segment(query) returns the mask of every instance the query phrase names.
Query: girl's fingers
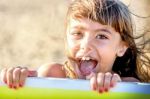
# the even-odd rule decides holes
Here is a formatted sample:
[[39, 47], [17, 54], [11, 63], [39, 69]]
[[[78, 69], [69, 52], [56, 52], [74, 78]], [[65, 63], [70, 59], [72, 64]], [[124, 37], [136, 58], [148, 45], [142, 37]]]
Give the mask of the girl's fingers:
[[6, 75], [7, 73], [7, 69], [5, 68], [3, 69], [2, 70], [0, 76], [1, 80], [6, 84], [7, 84], [7, 79]]
[[97, 76], [97, 80], [98, 90], [101, 94], [104, 90], [103, 86], [104, 84], [104, 74], [102, 73], [98, 73]]
[[106, 72], [108, 73], [105, 73], [104, 82], [104, 90], [107, 92], [109, 90], [112, 77], [112, 74], [110, 72]]
[[90, 78], [90, 83], [91, 89], [95, 91], [96, 89], [97, 91], [97, 83], [96, 74], [92, 74], [94, 75]]
[[10, 88], [12, 88], [13, 80], [13, 74], [12, 76], [14, 68], [12, 67], [8, 69], [7, 72], [6, 76], [7, 80], [7, 84], [8, 84]]
[[109, 87], [113, 87], [116, 83], [121, 81], [121, 79], [119, 75], [117, 74], [113, 74], [109, 72], [105, 73], [98, 73], [96, 76], [96, 74], [90, 78], [90, 85], [92, 89], [92, 90], [96, 90], [100, 93], [104, 92], [105, 90], [106, 92], [111, 88]]
[[15, 68], [13, 71], [13, 88], [15, 88], [15, 90], [18, 86], [20, 76], [21, 72], [21, 68]]
[[6, 69], [2, 69], [1, 74], [0, 72], [1, 80], [7, 84], [10, 88], [15, 88], [16, 89], [18, 87], [22, 87], [28, 74], [28, 69], [23, 67], [19, 67], [21, 66], [14, 68], [13, 67]]
[[111, 87], [115, 86], [117, 82], [121, 82], [121, 79], [119, 75], [117, 74], [113, 74], [111, 81]]
[[24, 85], [26, 77], [28, 76], [28, 70], [24, 68], [22, 69], [21, 70], [20, 78], [19, 82], [19, 86], [22, 87]]

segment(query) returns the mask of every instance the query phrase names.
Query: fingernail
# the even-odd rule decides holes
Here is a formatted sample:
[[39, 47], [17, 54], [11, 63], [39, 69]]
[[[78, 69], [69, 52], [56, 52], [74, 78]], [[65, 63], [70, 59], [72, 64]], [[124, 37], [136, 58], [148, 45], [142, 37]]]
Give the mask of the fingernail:
[[17, 89], [17, 87], [15, 86], [12, 87], [15, 89]]
[[12, 84], [9, 84], [9, 88], [12, 88]]
[[103, 89], [106, 91], [104, 92], [108, 92], [108, 88]]
[[103, 93], [104, 88], [103, 90], [103, 88], [99, 88], [99, 93]]
[[22, 87], [23, 86], [20, 82], [19, 86]]

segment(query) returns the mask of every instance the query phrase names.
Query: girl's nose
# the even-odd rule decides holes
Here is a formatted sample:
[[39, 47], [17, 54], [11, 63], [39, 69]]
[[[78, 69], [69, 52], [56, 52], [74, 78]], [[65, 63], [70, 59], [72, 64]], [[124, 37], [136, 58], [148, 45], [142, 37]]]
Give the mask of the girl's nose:
[[82, 39], [80, 43], [80, 50], [84, 52], [85, 53], [87, 53], [91, 51], [92, 47], [92, 40], [90, 38], [86, 37], [87, 38]]

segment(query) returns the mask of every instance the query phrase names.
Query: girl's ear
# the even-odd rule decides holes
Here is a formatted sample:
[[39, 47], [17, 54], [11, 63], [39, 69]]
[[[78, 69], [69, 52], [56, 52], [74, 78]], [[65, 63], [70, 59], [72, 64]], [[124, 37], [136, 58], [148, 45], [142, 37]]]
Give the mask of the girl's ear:
[[118, 57], [122, 57], [125, 53], [128, 47], [128, 46], [125, 42], [121, 42], [120, 46], [117, 51], [117, 55]]

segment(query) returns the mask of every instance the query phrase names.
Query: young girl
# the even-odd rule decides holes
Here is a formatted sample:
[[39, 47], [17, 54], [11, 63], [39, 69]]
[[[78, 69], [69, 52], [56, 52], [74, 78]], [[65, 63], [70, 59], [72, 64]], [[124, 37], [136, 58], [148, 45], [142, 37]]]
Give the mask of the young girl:
[[117, 0], [74, 0], [70, 5], [68, 10], [66, 22], [66, 39], [65, 37], [66, 45], [66, 54], [68, 58], [64, 64], [47, 64], [40, 67], [38, 71], [31, 71], [25, 68], [21, 67], [3, 69], [1, 73], [1, 77], [4, 82], [9, 85], [10, 88], [15, 88], [22, 87], [24, 83], [27, 76], [50, 77], [67, 78], [65, 77], [76, 79], [90, 79], [91, 88], [99, 92], [107, 91], [117, 83], [115, 82], [126, 81], [139, 81], [143, 78], [138, 75], [144, 72], [141, 72], [142, 60], [140, 57], [140, 52], [137, 47], [134, 40], [133, 33], [133, 26], [129, 10], [123, 3]]

